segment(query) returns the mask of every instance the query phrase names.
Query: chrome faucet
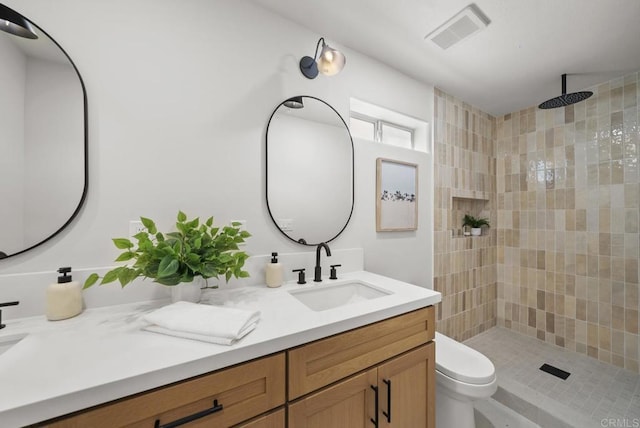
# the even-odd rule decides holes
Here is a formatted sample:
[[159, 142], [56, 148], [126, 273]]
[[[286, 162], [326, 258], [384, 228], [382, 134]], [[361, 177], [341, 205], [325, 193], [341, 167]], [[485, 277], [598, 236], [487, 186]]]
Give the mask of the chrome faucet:
[[321, 249], [324, 248], [328, 257], [331, 256], [331, 252], [329, 247], [326, 243], [322, 242], [322, 243], [318, 244], [316, 250], [316, 262], [314, 274], [314, 282], [320, 282], [322, 281], [321, 274], [321, 266], [320, 262], [321, 254]]

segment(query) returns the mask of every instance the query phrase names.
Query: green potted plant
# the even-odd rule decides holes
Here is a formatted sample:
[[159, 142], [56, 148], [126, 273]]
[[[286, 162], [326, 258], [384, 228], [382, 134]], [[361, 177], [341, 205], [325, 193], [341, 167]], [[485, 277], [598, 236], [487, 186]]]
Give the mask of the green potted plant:
[[481, 236], [481, 227], [484, 226], [490, 227], [490, 223], [489, 223], [488, 219], [479, 217], [477, 218], [468, 214], [466, 214], [463, 219], [463, 227], [468, 225], [471, 229], [471, 236]]
[[[223, 276], [228, 283], [230, 277], [243, 278], [250, 276], [242, 268], [248, 256], [245, 252], [239, 250], [238, 246], [251, 236], [248, 232], [240, 229], [241, 224], [236, 222], [221, 228], [213, 226], [213, 217], [208, 218], [204, 223], [200, 223], [199, 218], [188, 220], [186, 215], [181, 211], [177, 214], [176, 231], [164, 233], [158, 231], [153, 220], [144, 217], [140, 218], [145, 229], [133, 236], [138, 245], [125, 238], [116, 238], [112, 240], [118, 249], [124, 250], [115, 261], [132, 263], [112, 269], [103, 276], [100, 285], [110, 283], [118, 280], [123, 287], [139, 277], [150, 278], [157, 283], [172, 287], [172, 300], [199, 301], [201, 288], [218, 288], [208, 284], [208, 279]], [[95, 284], [101, 277], [94, 272], [86, 280], [84, 284], [85, 289]]]

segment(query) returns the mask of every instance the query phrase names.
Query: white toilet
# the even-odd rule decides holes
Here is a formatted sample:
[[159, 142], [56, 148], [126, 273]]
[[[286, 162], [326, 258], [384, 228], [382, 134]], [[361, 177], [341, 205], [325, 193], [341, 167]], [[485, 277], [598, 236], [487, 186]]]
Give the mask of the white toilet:
[[497, 391], [497, 382], [494, 365], [487, 357], [475, 350], [436, 331], [435, 335], [436, 349], [436, 428], [475, 428], [473, 401], [489, 398]]

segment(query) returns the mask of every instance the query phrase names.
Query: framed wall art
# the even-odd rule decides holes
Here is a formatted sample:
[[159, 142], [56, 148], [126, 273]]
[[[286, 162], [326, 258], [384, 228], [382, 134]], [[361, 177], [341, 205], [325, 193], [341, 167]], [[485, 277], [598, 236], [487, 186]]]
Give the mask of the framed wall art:
[[387, 231], [406, 231], [417, 230], [418, 222], [418, 165], [416, 164], [381, 158], [377, 158], [376, 175], [376, 231], [380, 232]]

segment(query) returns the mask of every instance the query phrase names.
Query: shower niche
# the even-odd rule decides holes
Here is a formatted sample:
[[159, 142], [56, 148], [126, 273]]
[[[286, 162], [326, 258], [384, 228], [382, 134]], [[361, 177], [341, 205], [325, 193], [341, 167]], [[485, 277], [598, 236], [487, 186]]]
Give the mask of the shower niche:
[[455, 238], [470, 238], [470, 236], [465, 236], [462, 224], [464, 216], [468, 214], [477, 218], [479, 217], [486, 218], [491, 222], [490, 201], [488, 193], [484, 192], [471, 191], [467, 192], [459, 191], [452, 195], [451, 208], [449, 219], [448, 229], [452, 230], [452, 236]]

